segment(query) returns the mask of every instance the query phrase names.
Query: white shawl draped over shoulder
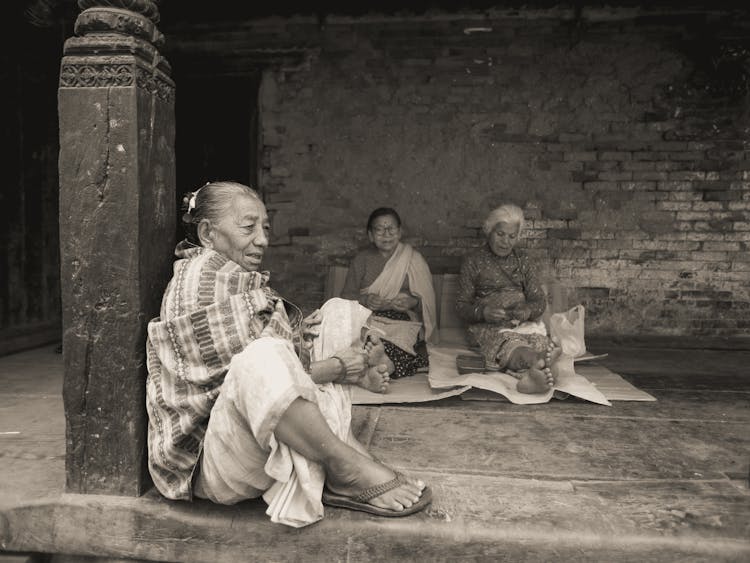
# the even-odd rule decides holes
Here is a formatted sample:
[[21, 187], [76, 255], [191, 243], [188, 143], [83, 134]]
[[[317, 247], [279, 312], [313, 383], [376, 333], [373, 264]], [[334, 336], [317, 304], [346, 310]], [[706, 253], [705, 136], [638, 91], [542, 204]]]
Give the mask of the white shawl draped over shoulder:
[[420, 300], [421, 306], [421, 319], [425, 329], [425, 340], [432, 343], [438, 343], [438, 333], [436, 325], [436, 302], [431, 273], [428, 265], [420, 253], [407, 243], [399, 243], [380, 274], [370, 286], [361, 290], [362, 294], [372, 293], [389, 300], [393, 299], [400, 293], [405, 278], [408, 278], [410, 292]]

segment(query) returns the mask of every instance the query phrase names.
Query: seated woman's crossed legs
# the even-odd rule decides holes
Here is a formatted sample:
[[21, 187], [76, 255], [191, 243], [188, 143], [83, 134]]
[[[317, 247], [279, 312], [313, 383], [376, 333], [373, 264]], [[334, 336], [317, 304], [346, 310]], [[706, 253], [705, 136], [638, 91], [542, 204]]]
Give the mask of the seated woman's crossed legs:
[[[257, 498], [276, 481], [268, 473], [277, 475], [283, 456], [278, 453], [282, 445], [298, 452], [309, 461], [318, 463], [323, 467], [326, 487], [338, 495], [354, 498], [362, 491], [397, 478], [395, 472], [372, 458], [361, 444], [351, 439], [351, 417], [348, 396], [339, 385], [327, 384], [319, 388], [304, 371], [291, 346], [285, 341], [273, 338], [259, 338], [234, 358], [212, 412], [205, 438], [200, 468], [195, 483], [195, 494], [223, 504], [235, 503], [248, 498]], [[404, 511], [419, 502], [426, 485], [420, 480], [404, 479], [395, 486], [366, 502], [372, 506], [396, 513]]]

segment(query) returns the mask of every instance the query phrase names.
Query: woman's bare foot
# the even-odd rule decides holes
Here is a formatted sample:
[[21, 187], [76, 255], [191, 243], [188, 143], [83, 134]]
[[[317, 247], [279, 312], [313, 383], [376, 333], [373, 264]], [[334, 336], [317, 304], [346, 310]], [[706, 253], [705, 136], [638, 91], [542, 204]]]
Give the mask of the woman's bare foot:
[[368, 365], [373, 366], [385, 365], [389, 376], [395, 370], [395, 366], [386, 353], [385, 348], [379, 336], [370, 333], [365, 343], [364, 348], [368, 358]]
[[390, 382], [387, 365], [383, 364], [368, 367], [356, 384], [361, 387], [375, 393], [386, 393]]
[[545, 368], [541, 370], [534, 368], [527, 369], [518, 381], [516, 388], [518, 392], [530, 394], [543, 393], [548, 391], [553, 387], [555, 382], [554, 377], [549, 368]]
[[552, 365], [562, 353], [562, 349], [551, 340], [544, 352], [539, 352], [528, 346], [522, 346], [513, 351], [506, 367], [512, 371], [524, 371], [533, 368], [540, 370], [551, 368]]
[[[326, 465], [326, 485], [334, 493], [345, 496], [354, 497], [366, 489], [389, 481], [395, 478], [396, 474], [389, 468], [359, 453], [336, 459]], [[368, 501], [373, 506], [384, 509], [400, 512], [418, 502], [425, 487], [425, 483], [420, 480], [407, 479], [404, 483], [389, 491]]]
[[367, 355], [367, 361], [369, 366], [357, 384], [362, 387], [372, 392], [381, 393], [386, 393], [390, 380], [389, 375], [396, 369], [393, 363], [386, 355], [384, 346], [381, 341], [379, 336], [370, 334], [365, 343], [364, 348]]
[[555, 378], [552, 372], [551, 367], [561, 354], [563, 350], [551, 340], [543, 355], [527, 347], [520, 348], [514, 352], [509, 365], [513, 365], [516, 370], [522, 372], [516, 388], [519, 392], [532, 394], [537, 393], [544, 393], [550, 390], [555, 384]]

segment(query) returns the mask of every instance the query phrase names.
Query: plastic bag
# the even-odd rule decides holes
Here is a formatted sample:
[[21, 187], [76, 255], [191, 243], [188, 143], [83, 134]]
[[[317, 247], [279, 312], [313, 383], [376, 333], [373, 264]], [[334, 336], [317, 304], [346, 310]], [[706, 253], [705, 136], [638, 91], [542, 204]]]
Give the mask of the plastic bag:
[[564, 354], [572, 356], [573, 358], [581, 356], [586, 353], [586, 349], [584, 337], [584, 327], [585, 309], [581, 304], [563, 313], [556, 313], [550, 316], [550, 336], [558, 341]]

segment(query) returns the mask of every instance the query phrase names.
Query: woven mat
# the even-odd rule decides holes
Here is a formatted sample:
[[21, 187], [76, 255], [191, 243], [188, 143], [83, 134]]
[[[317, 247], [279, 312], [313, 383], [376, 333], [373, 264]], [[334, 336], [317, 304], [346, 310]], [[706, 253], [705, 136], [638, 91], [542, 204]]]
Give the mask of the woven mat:
[[428, 374], [421, 374], [392, 381], [386, 394], [373, 393], [358, 387], [352, 387], [352, 403], [357, 404], [411, 403], [432, 401], [459, 395], [468, 400], [508, 400], [517, 404], [534, 404], [545, 403], [552, 399], [555, 389], [596, 404], [611, 405], [611, 401], [657, 401], [654, 397], [632, 385], [620, 376], [603, 366], [590, 362], [606, 357], [606, 354], [596, 356], [589, 354], [576, 359], [562, 358], [555, 367], [557, 382], [554, 390], [540, 394], [523, 394], [515, 391], [516, 379], [505, 373], [458, 374], [455, 359], [458, 354], [472, 353], [464, 348], [434, 346], [429, 349], [430, 369]]

